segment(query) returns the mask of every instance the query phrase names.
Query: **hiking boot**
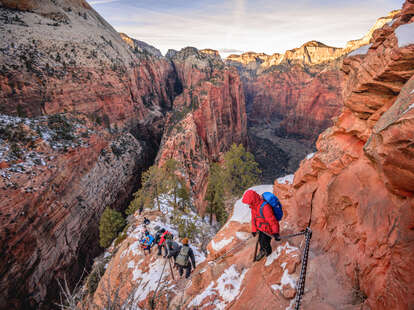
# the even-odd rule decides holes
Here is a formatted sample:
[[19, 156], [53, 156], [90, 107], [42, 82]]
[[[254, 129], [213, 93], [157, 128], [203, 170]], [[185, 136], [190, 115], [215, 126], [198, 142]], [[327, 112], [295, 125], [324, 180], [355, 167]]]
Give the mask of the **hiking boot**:
[[262, 258], [266, 256], [266, 253], [264, 251], [260, 251], [258, 255], [256, 257], [255, 261], [260, 261]]

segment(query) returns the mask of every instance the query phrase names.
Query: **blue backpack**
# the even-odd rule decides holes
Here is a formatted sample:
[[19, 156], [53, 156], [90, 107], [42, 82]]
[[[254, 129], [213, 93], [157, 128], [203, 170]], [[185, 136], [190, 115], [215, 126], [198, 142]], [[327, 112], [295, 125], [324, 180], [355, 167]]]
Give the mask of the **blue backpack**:
[[267, 204], [271, 205], [275, 216], [278, 221], [280, 221], [283, 217], [283, 213], [282, 206], [279, 200], [274, 194], [269, 192], [266, 192], [262, 194], [262, 198], [265, 199], [260, 208], [260, 214], [264, 219], [263, 211], [263, 207]]

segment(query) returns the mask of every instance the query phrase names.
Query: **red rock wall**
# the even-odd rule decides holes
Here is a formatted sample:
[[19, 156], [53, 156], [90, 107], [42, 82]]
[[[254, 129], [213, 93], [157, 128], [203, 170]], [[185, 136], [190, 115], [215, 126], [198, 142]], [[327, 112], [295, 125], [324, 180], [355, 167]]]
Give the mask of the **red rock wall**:
[[302, 137], [314, 141], [320, 132], [332, 124], [331, 118], [339, 114], [341, 106], [337, 103], [341, 101], [341, 82], [342, 78], [338, 69], [334, 66], [328, 66], [323, 70], [310, 69], [315, 71], [311, 72], [298, 64], [284, 68], [275, 68], [270, 72], [263, 73], [256, 77], [245, 81], [245, 85], [246, 97], [248, 97], [248, 111], [249, 119], [252, 123], [259, 122], [268, 121], [274, 118], [281, 118], [282, 120], [280, 127], [285, 134]]
[[[393, 25], [387, 25], [373, 33], [372, 45], [367, 53], [348, 57], [344, 61], [342, 69], [345, 74], [344, 99], [344, 109], [333, 127], [326, 130], [319, 138], [317, 144], [318, 151], [312, 159], [303, 161], [295, 176], [293, 185], [288, 190], [275, 183], [275, 192], [284, 198], [283, 203], [288, 214], [287, 220], [292, 223], [297, 222], [299, 228], [305, 227], [310, 215], [311, 196], [314, 191], [312, 222], [313, 235], [312, 250], [314, 254], [310, 264], [323, 258], [329, 259], [350, 290], [361, 297], [355, 299], [355, 305], [368, 309], [411, 309], [414, 305], [413, 259], [414, 187], [413, 177], [414, 157], [413, 149], [414, 111], [411, 106], [414, 102], [414, 44], [400, 46], [396, 35], [404, 24], [413, 23], [414, 1], [407, 1]], [[317, 294], [305, 293], [304, 306], [310, 307], [324, 298]], [[321, 284], [317, 279], [315, 270], [308, 273], [308, 283], [315, 291]], [[317, 265], [323, 271], [327, 265]], [[328, 304], [327, 306], [335, 308], [336, 304]]]
[[[5, 21], [0, 58], [0, 113], [10, 115], [22, 114], [32, 117], [65, 112], [79, 119], [92, 134], [85, 138], [84, 144], [57, 149], [40, 137], [35, 143], [40, 148], [33, 150], [45, 158], [45, 165], [26, 166], [25, 170], [16, 169], [17, 165], [28, 160], [28, 152], [24, 152], [22, 161], [5, 161], [1, 157], [0, 196], [1, 229], [0, 239], [0, 309], [51, 308], [59, 292], [57, 281], [65, 276], [71, 284], [79, 280], [84, 267], [88, 268], [94, 256], [101, 251], [98, 246], [98, 220], [106, 206], [123, 209], [136, 186], [141, 170], [149, 165], [155, 156], [163, 130], [165, 112], [171, 108], [176, 78], [173, 68], [168, 60], [133, 52], [122, 40], [117, 32], [83, 1], [60, 1], [56, 4], [50, 1], [36, 1], [36, 7], [27, 13], [0, 7], [2, 16], [10, 17]], [[18, 142], [18, 148], [27, 149], [25, 144]], [[10, 150], [11, 142], [2, 143], [1, 147], [7, 144]], [[76, 134], [75, 140], [84, 139]]]
[[173, 158], [182, 164], [188, 183], [195, 196], [195, 201], [199, 210], [203, 212], [205, 207], [204, 197], [207, 186], [207, 180], [210, 162], [219, 160], [222, 154], [227, 151], [232, 143], [238, 143], [246, 144], [246, 118], [244, 98], [239, 77], [235, 69], [227, 68], [216, 54], [198, 52], [192, 48], [186, 48], [175, 55], [172, 60], [184, 88], [183, 93], [174, 100], [174, 111], [170, 116], [168, 120], [158, 156], [160, 166], [168, 158]]

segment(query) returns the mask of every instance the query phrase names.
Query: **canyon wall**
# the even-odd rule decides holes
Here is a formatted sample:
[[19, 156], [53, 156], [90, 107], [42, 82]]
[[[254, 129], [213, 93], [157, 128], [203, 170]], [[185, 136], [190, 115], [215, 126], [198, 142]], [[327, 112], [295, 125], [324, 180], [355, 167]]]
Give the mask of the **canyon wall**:
[[160, 165], [169, 158], [173, 158], [180, 162], [184, 169], [183, 174], [193, 192], [197, 209], [204, 213], [205, 204], [203, 200], [207, 187], [207, 180], [210, 162], [221, 160], [221, 155], [228, 150], [232, 143], [247, 145], [246, 119], [245, 104], [240, 79], [236, 70], [225, 66], [218, 53], [201, 51], [190, 47], [177, 52], [171, 59], [183, 87], [183, 92], [174, 100], [173, 109], [167, 120], [165, 132], [158, 155]]
[[0, 234], [0, 308], [51, 308], [59, 292], [58, 282], [66, 277], [70, 284], [78, 280], [84, 268], [89, 269], [93, 258], [102, 251], [98, 246], [98, 220], [107, 205], [122, 211], [128, 203], [139, 182], [141, 171], [151, 165], [162, 143], [159, 159], [162, 165], [163, 160], [172, 156], [182, 163], [183, 173], [196, 196], [196, 202], [201, 211], [210, 161], [215, 160], [233, 143], [246, 143], [246, 122], [244, 99], [237, 71], [227, 68], [220, 59], [207, 51], [202, 53], [190, 48], [178, 53], [173, 59], [164, 58], [153, 46], [118, 33], [83, 0], [37, 1], [18, 1], [2, 0], [0, 10], [2, 40], [0, 44], [0, 191], [3, 198], [0, 202], [1, 229]]
[[[401, 12], [395, 17], [394, 21], [373, 32], [370, 48], [360, 48], [344, 59], [342, 69], [344, 73], [344, 110], [333, 125], [318, 138], [316, 154], [311, 158], [303, 161], [290, 187], [275, 184], [275, 192], [284, 198], [283, 203], [288, 213], [288, 221], [297, 223], [298, 228], [304, 228], [311, 215], [313, 232], [312, 250], [314, 254], [310, 262], [329, 261], [355, 294], [359, 295], [364, 309], [411, 309], [414, 305], [413, 266], [414, 236], [413, 232], [414, 214], [414, 155], [413, 151], [414, 123], [414, 18], [414, 1], [406, 1]], [[321, 298], [316, 294], [305, 294], [304, 303], [309, 307]], [[321, 284], [314, 281], [316, 273], [312, 272], [308, 274], [310, 288]], [[325, 269], [324, 264], [317, 268]], [[310, 207], [313, 202], [312, 214]]]
[[147, 167], [155, 157], [163, 130], [163, 114], [171, 108], [176, 78], [173, 68], [168, 60], [135, 50], [126, 45], [117, 32], [107, 23], [84, 1], [1, 1], [0, 15], [1, 25], [0, 81], [1, 143], [0, 211], [1, 215], [0, 246], [0, 308], [50, 308], [60, 289], [57, 282], [66, 277], [70, 284], [79, 279], [84, 267], [89, 268], [93, 258], [101, 251], [98, 246], [98, 223], [100, 215], [106, 206], [122, 209], [128, 203], [132, 191], [136, 188], [141, 170]]

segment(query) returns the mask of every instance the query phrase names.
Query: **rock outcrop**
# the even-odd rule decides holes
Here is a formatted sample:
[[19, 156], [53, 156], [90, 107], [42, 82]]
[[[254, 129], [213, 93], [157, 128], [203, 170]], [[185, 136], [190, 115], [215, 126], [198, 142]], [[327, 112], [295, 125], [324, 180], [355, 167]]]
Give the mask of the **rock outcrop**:
[[240, 79], [236, 70], [225, 66], [218, 54], [210, 51], [199, 51], [194, 48], [188, 47], [175, 54], [171, 59], [184, 90], [175, 100], [173, 104], [173, 111], [167, 120], [165, 132], [158, 155], [159, 164], [170, 158], [176, 159], [184, 169], [183, 174], [195, 196], [195, 201], [198, 209], [203, 213], [205, 207], [203, 199], [207, 188], [207, 181], [209, 165], [212, 161], [219, 161], [221, 156], [229, 147], [232, 143], [241, 144], [247, 144], [245, 103]]
[[[406, 1], [401, 12], [396, 16], [392, 24], [387, 24], [374, 32], [370, 47], [359, 51], [344, 59], [342, 70], [344, 74], [344, 110], [333, 125], [318, 138], [316, 154], [310, 159], [303, 161], [290, 187], [275, 184], [275, 192], [284, 198], [283, 202], [288, 213], [288, 222], [297, 222], [299, 228], [303, 228], [311, 216], [314, 235], [312, 243], [313, 256], [311, 264], [320, 260], [329, 261], [353, 294], [355, 307], [371, 309], [410, 309], [414, 306], [412, 269], [414, 265], [413, 253], [414, 193], [414, 154], [412, 149], [414, 133], [414, 24], [414, 2]], [[316, 293], [305, 294], [304, 305], [310, 307], [316, 303], [323, 303], [328, 309], [337, 305], [323, 301], [324, 296]], [[308, 273], [310, 290], [317, 285], [314, 272]], [[318, 265], [320, 269], [333, 268], [326, 265]]]

